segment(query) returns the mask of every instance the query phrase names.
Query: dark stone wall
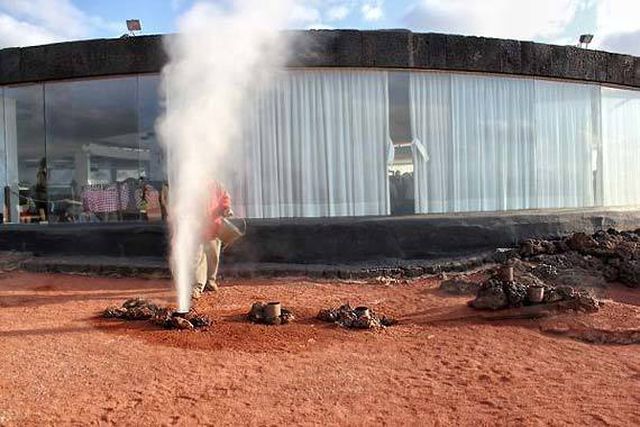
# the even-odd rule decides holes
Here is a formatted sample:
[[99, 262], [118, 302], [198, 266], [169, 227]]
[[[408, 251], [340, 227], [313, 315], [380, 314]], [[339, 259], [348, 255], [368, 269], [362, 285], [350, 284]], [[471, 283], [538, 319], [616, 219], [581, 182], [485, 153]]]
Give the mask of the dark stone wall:
[[[575, 211], [509, 213], [505, 214], [460, 214], [448, 216], [424, 216], [261, 220], [248, 220], [247, 235], [225, 254], [225, 264], [246, 263], [341, 264], [365, 262], [372, 263], [396, 260], [431, 259], [452, 256], [460, 256], [496, 248], [514, 246], [524, 239], [532, 237], [555, 237], [578, 231], [592, 232], [611, 227], [622, 229], [637, 229], [640, 225], [640, 211]], [[161, 257], [166, 255], [168, 246], [166, 232], [162, 225], [115, 223], [117, 224], [37, 225], [0, 225], [0, 250], [15, 250], [32, 252], [38, 255], [92, 255], [126, 257]]]
[[167, 60], [161, 36], [139, 36], [120, 39], [102, 39], [62, 43], [22, 48], [12, 48], [0, 50], [0, 84], [7, 84], [99, 76], [137, 73], [158, 72]]
[[[627, 86], [640, 88], [640, 58], [567, 46], [558, 46], [510, 40], [429, 33], [414, 33], [404, 30], [359, 31], [355, 30], [286, 31], [291, 48], [290, 67], [372, 67], [405, 69], [409, 68], [497, 73], [577, 80]], [[162, 36], [139, 36], [120, 39], [108, 39], [81, 41], [23, 48], [0, 49], [0, 84], [5, 84], [134, 73], [159, 72], [167, 58], [163, 48]]]

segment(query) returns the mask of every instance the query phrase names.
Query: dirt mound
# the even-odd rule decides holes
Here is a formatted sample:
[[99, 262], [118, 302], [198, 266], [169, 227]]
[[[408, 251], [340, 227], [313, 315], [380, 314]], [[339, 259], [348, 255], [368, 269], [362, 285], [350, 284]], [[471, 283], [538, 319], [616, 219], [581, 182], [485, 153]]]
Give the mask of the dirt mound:
[[337, 308], [323, 309], [318, 313], [317, 318], [322, 321], [334, 323], [344, 328], [351, 329], [377, 329], [395, 325], [396, 321], [383, 315], [380, 317], [372, 310], [367, 307], [362, 306], [353, 308], [347, 303]]

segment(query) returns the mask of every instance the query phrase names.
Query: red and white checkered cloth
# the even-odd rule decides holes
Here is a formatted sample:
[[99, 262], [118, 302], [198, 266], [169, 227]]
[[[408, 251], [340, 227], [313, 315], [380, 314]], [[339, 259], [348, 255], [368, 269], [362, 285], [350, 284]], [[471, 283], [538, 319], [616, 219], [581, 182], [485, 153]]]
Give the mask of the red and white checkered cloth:
[[119, 210], [126, 211], [128, 207], [129, 200], [130, 194], [130, 189], [128, 184], [124, 183], [119, 185], [119, 191]]
[[83, 194], [83, 205], [86, 211], [97, 213], [117, 212], [119, 209], [119, 199], [120, 201], [117, 185], [113, 184], [103, 188], [95, 187], [90, 187], [85, 190]]

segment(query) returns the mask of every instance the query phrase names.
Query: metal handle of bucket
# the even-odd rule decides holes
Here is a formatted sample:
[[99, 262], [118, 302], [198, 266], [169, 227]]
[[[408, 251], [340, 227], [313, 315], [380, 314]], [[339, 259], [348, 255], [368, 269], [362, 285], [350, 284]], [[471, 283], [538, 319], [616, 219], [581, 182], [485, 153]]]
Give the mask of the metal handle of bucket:
[[246, 235], [247, 227], [246, 219], [244, 218], [240, 218], [238, 219], [242, 220], [243, 225], [242, 236], [244, 237]]

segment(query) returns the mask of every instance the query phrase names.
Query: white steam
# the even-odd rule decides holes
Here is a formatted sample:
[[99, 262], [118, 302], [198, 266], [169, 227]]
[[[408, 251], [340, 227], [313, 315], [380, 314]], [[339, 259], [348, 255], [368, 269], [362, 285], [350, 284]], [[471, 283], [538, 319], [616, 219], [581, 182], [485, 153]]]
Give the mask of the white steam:
[[162, 74], [168, 107], [158, 126], [159, 137], [167, 153], [169, 181], [169, 219], [171, 231], [171, 264], [178, 296], [178, 309], [186, 312], [190, 307], [190, 295], [194, 279], [194, 266], [204, 224], [206, 207], [209, 197], [207, 184], [211, 179], [222, 181], [226, 163], [224, 159], [240, 138], [244, 101], [255, 90], [268, 85], [278, 69], [284, 66], [285, 56], [284, 42], [279, 30], [286, 25], [291, 4], [289, 0], [236, 0], [229, 8], [202, 2], [198, 3], [179, 20], [177, 35], [168, 37], [165, 44], [170, 59]]

